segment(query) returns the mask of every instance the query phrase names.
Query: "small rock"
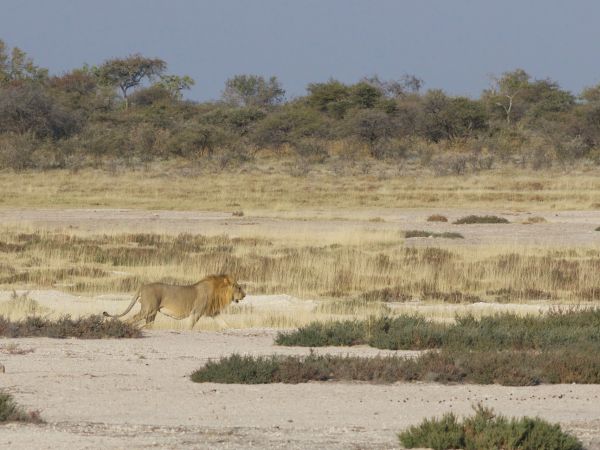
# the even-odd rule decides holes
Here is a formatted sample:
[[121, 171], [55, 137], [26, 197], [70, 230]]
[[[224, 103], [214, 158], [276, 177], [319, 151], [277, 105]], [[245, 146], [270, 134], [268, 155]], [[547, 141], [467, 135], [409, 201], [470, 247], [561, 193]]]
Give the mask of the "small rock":
[[0, 364], [0, 373], [5, 373], [5, 369], [4, 365]]

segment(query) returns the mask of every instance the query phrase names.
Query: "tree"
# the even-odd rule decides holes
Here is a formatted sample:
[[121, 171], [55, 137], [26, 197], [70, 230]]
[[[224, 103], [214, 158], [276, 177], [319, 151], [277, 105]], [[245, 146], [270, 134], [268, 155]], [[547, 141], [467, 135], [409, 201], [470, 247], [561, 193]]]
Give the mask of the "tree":
[[101, 83], [117, 87], [121, 90], [125, 103], [125, 109], [128, 109], [128, 91], [132, 88], [139, 86], [144, 79], [151, 80], [163, 74], [167, 66], [163, 60], [156, 58], [146, 58], [139, 54], [135, 54], [125, 58], [116, 58], [108, 60], [95, 70], [96, 73]]
[[490, 90], [484, 91], [484, 96], [488, 98], [494, 105], [501, 108], [504, 112], [506, 123], [510, 125], [512, 117], [513, 109], [516, 97], [526, 89], [529, 84], [530, 76], [522, 69], [517, 69], [511, 72], [504, 72], [501, 77], [492, 77], [493, 84]]
[[0, 133], [7, 132], [12, 132], [20, 134], [32, 133], [39, 138], [52, 138], [57, 139], [71, 135], [79, 129], [78, 117], [73, 111], [69, 111], [59, 105], [37, 84], [27, 84], [9, 86], [0, 90]]
[[33, 81], [37, 82], [44, 81], [48, 75], [48, 70], [35, 65], [32, 59], [28, 57], [26, 53], [17, 47], [13, 47], [9, 57], [7, 45], [0, 39], [0, 87], [14, 82], [25, 81]]
[[351, 99], [352, 103], [360, 108], [367, 108], [367, 109], [375, 107], [382, 97], [383, 93], [377, 88], [368, 83], [363, 81], [356, 84], [351, 87]]
[[403, 96], [407, 93], [418, 93], [424, 84], [422, 79], [410, 74], [404, 74], [399, 80], [382, 80], [376, 75], [369, 77], [365, 77], [360, 81], [367, 83], [376, 88], [382, 93], [382, 95], [388, 98], [398, 98]]
[[351, 91], [349, 87], [338, 80], [332, 79], [325, 83], [310, 83], [307, 87], [308, 95], [306, 98], [308, 105], [320, 111], [329, 113], [337, 118], [342, 118], [351, 104], [350, 98]]
[[241, 74], [227, 80], [224, 90], [222, 94], [223, 100], [236, 106], [243, 106], [250, 107], [255, 106], [262, 107], [271, 106], [282, 102], [285, 92], [280, 83], [275, 76], [270, 77], [268, 81], [262, 76]]
[[485, 111], [480, 102], [464, 97], [449, 97], [441, 90], [429, 90], [423, 99], [423, 117], [421, 126], [423, 135], [428, 139], [435, 142], [445, 139], [452, 139], [468, 137], [477, 131], [487, 128], [487, 119]]
[[189, 90], [196, 82], [190, 77], [186, 75], [181, 77], [176, 75], [161, 75], [160, 80], [156, 84], [165, 90], [171, 93], [171, 94], [175, 99], [180, 100], [182, 99], [182, 90]]

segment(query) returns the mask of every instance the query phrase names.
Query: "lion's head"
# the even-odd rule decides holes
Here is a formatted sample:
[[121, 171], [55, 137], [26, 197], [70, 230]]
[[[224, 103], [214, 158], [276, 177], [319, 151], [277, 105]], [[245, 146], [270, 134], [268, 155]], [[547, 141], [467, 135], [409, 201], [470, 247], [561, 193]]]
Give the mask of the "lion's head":
[[245, 298], [246, 294], [242, 287], [236, 282], [234, 282], [233, 285], [233, 294], [232, 292], [233, 298], [233, 302], [237, 303]]
[[246, 294], [243, 288], [239, 285], [235, 279], [228, 275], [221, 275], [214, 277], [220, 281], [215, 288], [215, 293], [217, 297], [220, 297], [221, 309], [231, 302], [237, 303], [245, 298]]

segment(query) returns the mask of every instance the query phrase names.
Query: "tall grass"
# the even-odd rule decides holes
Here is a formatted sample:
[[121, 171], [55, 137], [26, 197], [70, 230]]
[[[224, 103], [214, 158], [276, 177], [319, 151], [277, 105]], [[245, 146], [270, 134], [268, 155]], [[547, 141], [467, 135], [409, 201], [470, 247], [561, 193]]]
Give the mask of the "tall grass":
[[196, 164], [174, 161], [167, 163], [146, 165], [144, 170], [129, 169], [115, 172], [89, 169], [82, 170], [75, 174], [68, 170], [38, 171], [0, 174], [0, 189], [3, 207], [130, 207], [151, 209], [186, 210], [243, 210], [246, 215], [253, 211], [295, 211], [299, 208], [337, 210], [363, 208], [439, 207], [444, 208], [525, 208], [530, 210], [583, 209], [597, 209], [600, 204], [600, 182], [595, 172], [584, 166], [584, 173], [566, 174], [561, 170], [542, 172], [516, 169], [512, 167], [473, 175], [437, 177], [432, 174], [407, 172], [399, 177], [397, 167], [386, 162], [371, 161], [370, 172], [365, 173], [358, 164], [313, 166], [307, 176], [293, 176], [289, 174], [289, 162], [268, 160], [259, 165], [242, 170], [237, 166], [220, 171], [208, 163]]
[[412, 299], [454, 303], [484, 301], [518, 301], [548, 299], [577, 302], [600, 300], [600, 248], [563, 249], [508, 248], [495, 246], [442, 248], [438, 247], [406, 248], [401, 233], [381, 235], [367, 231], [344, 242], [342, 238], [318, 245], [294, 240], [292, 231], [283, 231], [268, 237], [240, 237], [181, 234], [173, 236], [149, 233], [101, 235], [36, 231], [25, 233], [6, 229], [0, 237], [0, 287], [26, 289], [55, 287], [67, 291], [88, 293], [131, 292], [144, 282], [156, 281], [191, 283], [210, 273], [230, 273], [248, 284], [248, 291], [253, 294], [285, 293], [304, 298], [359, 298], [369, 301], [404, 301]]

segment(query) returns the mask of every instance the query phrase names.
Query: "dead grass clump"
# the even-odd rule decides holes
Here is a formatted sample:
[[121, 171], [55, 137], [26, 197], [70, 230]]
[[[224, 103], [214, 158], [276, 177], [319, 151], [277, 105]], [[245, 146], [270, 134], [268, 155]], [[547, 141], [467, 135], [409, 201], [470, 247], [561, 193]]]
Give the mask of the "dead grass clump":
[[12, 343], [1, 346], [0, 347], [0, 353], [2, 353], [12, 355], [21, 355], [28, 354], [34, 352], [34, 348], [21, 348], [18, 344]]
[[546, 223], [547, 221], [544, 217], [538, 216], [531, 216], [522, 222], [524, 224], [533, 224]]
[[385, 315], [391, 312], [389, 307], [384, 303], [376, 301], [370, 301], [360, 298], [354, 298], [352, 299], [330, 301], [326, 301], [319, 304], [315, 309], [316, 313], [340, 315], [350, 315], [367, 314], [377, 316]]
[[242, 217], [244, 216], [244, 212], [241, 210], [237, 210], [232, 212], [232, 216], [238, 217]]
[[483, 301], [479, 296], [461, 292], [457, 291], [448, 292], [432, 291], [425, 290], [422, 295], [423, 300], [430, 300], [441, 301], [445, 303], [459, 304], [460, 303], [475, 303]]
[[398, 435], [399, 441], [404, 448], [432, 448], [437, 450], [458, 449], [486, 449], [527, 450], [549, 449], [560, 450], [583, 450], [582, 443], [575, 437], [563, 431], [559, 425], [550, 423], [538, 418], [523, 417], [509, 419], [501, 415], [497, 415], [490, 409], [478, 405], [475, 409], [475, 416], [464, 418], [461, 423], [453, 413], [446, 414], [439, 419], [425, 419], [421, 424], [409, 428]]
[[457, 224], [505, 224], [510, 222], [507, 219], [502, 217], [490, 215], [482, 216], [473, 215], [469, 215], [461, 218], [452, 223]]
[[56, 320], [52, 320], [36, 316], [17, 321], [11, 321], [0, 315], [0, 336], [11, 338], [24, 337], [40, 337], [63, 338], [72, 337], [84, 339], [115, 338], [134, 338], [141, 337], [141, 331], [137, 328], [133, 326], [115, 319], [104, 320], [103, 316], [97, 315], [82, 318], [72, 319], [67, 315]]
[[[554, 300], [558, 297], [552, 292], [532, 288], [520, 289], [515, 289], [511, 287], [485, 291], [487, 295], [494, 296], [494, 301], [504, 303], [513, 301], [534, 300]], [[600, 288], [598, 294], [600, 299]]]
[[9, 422], [14, 422], [16, 421], [21, 422], [40, 423], [42, 420], [38, 411], [33, 411], [27, 412], [15, 402], [12, 396], [8, 393], [0, 392], [0, 423]]
[[389, 287], [378, 289], [369, 290], [360, 294], [359, 294], [358, 298], [364, 300], [368, 302], [376, 301], [385, 302], [404, 302], [412, 300], [413, 296], [408, 293], [408, 289], [403, 286], [395, 286], [393, 287]]
[[430, 215], [427, 219], [428, 222], [448, 222], [448, 218], [445, 216], [438, 214], [433, 214], [435, 215]]
[[0, 316], [4, 316], [9, 318], [14, 317], [19, 317], [44, 314], [49, 311], [48, 308], [43, 307], [35, 300], [30, 298], [28, 292], [18, 294], [14, 289], [8, 301], [0, 302]]
[[454, 232], [444, 232], [440, 233], [422, 230], [409, 230], [405, 232], [405, 238], [418, 238], [416, 237], [434, 238], [460, 239], [465, 238], [462, 234]]

